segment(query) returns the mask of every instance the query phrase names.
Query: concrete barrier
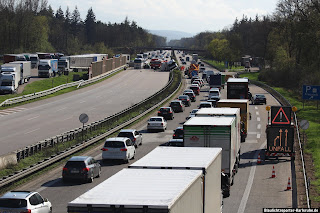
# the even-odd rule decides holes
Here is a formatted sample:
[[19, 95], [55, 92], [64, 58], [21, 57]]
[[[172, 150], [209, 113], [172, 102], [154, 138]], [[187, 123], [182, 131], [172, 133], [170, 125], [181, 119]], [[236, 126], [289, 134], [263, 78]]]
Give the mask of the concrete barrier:
[[0, 169], [4, 169], [10, 166], [15, 165], [17, 164], [17, 160], [16, 153], [11, 153], [4, 155], [0, 156]]

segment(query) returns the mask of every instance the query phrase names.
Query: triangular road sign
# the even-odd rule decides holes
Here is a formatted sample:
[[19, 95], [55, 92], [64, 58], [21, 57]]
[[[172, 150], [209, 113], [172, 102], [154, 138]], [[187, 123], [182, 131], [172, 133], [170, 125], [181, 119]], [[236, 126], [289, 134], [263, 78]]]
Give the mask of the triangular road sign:
[[[278, 111], [274, 117], [273, 118], [271, 124], [272, 126], [272, 124], [285, 125], [285, 124], [290, 125], [291, 123], [291, 111], [290, 109], [290, 114], [287, 115], [281, 106]], [[289, 119], [288, 117], [289, 115]]]

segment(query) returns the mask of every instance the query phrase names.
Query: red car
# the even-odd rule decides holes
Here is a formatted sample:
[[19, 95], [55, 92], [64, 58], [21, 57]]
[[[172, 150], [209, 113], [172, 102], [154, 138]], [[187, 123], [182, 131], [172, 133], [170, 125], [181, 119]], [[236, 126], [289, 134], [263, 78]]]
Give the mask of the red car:
[[198, 85], [197, 84], [193, 84], [190, 86], [190, 90], [191, 88], [195, 94], [195, 95], [199, 95], [200, 93], [200, 89]]

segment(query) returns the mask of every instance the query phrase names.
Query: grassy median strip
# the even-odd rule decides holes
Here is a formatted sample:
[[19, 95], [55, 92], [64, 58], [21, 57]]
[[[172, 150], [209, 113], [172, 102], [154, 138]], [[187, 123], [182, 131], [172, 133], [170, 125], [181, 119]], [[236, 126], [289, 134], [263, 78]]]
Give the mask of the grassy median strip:
[[[126, 113], [125, 115], [113, 122], [110, 122], [102, 127], [88, 133], [84, 135], [84, 140], [89, 139], [92, 137], [102, 134], [115, 127], [135, 117], [161, 101], [169, 95], [172, 94], [179, 84], [181, 80], [181, 75], [180, 71], [176, 70], [175, 71], [173, 82], [167, 91], [162, 93], [157, 99], [149, 103], [144, 104], [135, 111], [130, 113]], [[82, 140], [82, 135], [79, 133], [78, 137], [73, 140], [55, 145], [55, 146], [43, 150], [43, 151], [19, 161], [18, 164], [6, 169], [0, 170], [0, 177], [7, 176], [42, 161], [47, 158], [71, 147], [81, 142]], [[43, 170], [20, 181], [15, 182], [14, 184], [4, 188], [0, 189], [0, 193], [7, 191], [16, 187], [20, 184], [24, 183], [28, 180], [40, 175], [49, 170], [66, 162], [69, 157], [61, 161], [56, 163], [49, 167]], [[90, 146], [75, 154], [77, 155], [101, 145], [105, 141], [100, 139], [100, 141]], [[138, 120], [144, 119], [146, 117], [144, 116]], [[137, 121], [133, 123], [137, 123]]]
[[[319, 195], [320, 193], [320, 136], [319, 132], [320, 128], [320, 111], [317, 107], [316, 101], [309, 101], [304, 103], [301, 97], [297, 92], [289, 91], [283, 88], [275, 87], [271, 87], [274, 89], [287, 99], [291, 104], [293, 106], [297, 107], [298, 109], [297, 113], [296, 113], [299, 120], [305, 120], [309, 121], [309, 128], [306, 130], [304, 130], [307, 136], [307, 141], [304, 147], [304, 152], [312, 154], [313, 161], [315, 169], [314, 169], [316, 180], [310, 183], [315, 186]], [[245, 74], [241, 74], [241, 77], [247, 77], [252, 80], [258, 80], [259, 73], [247, 73]], [[320, 196], [310, 198], [318, 202], [320, 201]]]
[[242, 66], [228, 66], [226, 69], [224, 62], [217, 61], [205, 59], [201, 60], [204, 61], [204, 62], [209, 64], [214, 67], [220, 71], [225, 71], [223, 70], [227, 69], [231, 72], [237, 71], [240, 70], [244, 70], [244, 67]]

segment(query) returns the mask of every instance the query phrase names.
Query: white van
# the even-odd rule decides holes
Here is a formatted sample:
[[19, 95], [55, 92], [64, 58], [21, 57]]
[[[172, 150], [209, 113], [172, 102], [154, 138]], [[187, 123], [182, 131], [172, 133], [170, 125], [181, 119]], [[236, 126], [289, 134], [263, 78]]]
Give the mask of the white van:
[[219, 99], [220, 101], [221, 95], [219, 88], [212, 88], [209, 90], [208, 99], [211, 100], [213, 99], [218, 101]]

